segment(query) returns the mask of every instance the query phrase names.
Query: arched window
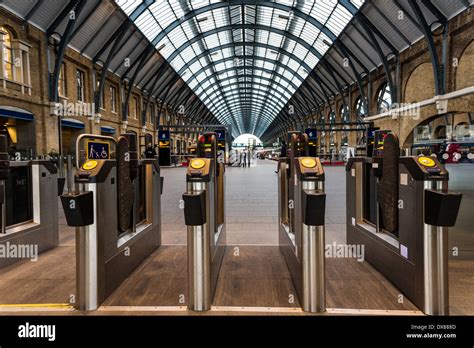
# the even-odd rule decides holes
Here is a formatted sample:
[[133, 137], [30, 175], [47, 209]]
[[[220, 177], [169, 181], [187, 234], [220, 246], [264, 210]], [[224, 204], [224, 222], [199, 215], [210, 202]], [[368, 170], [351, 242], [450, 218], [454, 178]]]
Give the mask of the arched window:
[[336, 115], [334, 111], [335, 110], [331, 110], [328, 116], [328, 118], [330, 126], [331, 131], [330, 132], [330, 147], [336, 146], [335, 145], [335, 133], [332, 129], [335, 127], [333, 125], [336, 121]]
[[377, 112], [379, 113], [383, 113], [389, 110], [392, 103], [391, 93], [389, 85], [386, 83], [381, 86], [377, 95]]
[[[355, 107], [357, 118], [358, 121], [364, 119], [367, 115], [368, 117], [367, 101], [360, 96], [359, 96], [356, 101]], [[362, 127], [357, 126], [358, 130], [360, 127], [361, 131], [357, 131], [357, 140], [356, 138], [357, 145], [363, 145], [365, 142], [365, 133]]]
[[435, 139], [446, 139], [446, 126], [444, 125], [440, 125], [435, 129], [434, 136]]
[[145, 145], [148, 146], [150, 144], [154, 145], [153, 144], [153, 136], [151, 134], [147, 133], [145, 136]]
[[356, 108], [356, 113], [359, 119], [360, 118], [365, 118], [368, 114], [367, 108], [367, 104], [365, 100], [364, 101], [362, 97], [358, 97], [355, 104]]
[[31, 86], [30, 85], [29, 60], [29, 45], [16, 39], [14, 33], [8, 28], [4, 26], [0, 26], [0, 34], [2, 39], [1, 43], [1, 47], [3, 58], [1, 61], [2, 66], [1, 69], [2, 75], [0, 77], [10, 82], [14, 82], [21, 85], [21, 89], [23, 93], [30, 93]]
[[[340, 112], [339, 110], [340, 118], [342, 123], [349, 123], [349, 109], [347, 105], [341, 105]], [[341, 140], [341, 144], [343, 145], [347, 145], [348, 143], [348, 131], [343, 131], [342, 133]], [[349, 127], [345, 125], [344, 124], [343, 129], [347, 129]]]
[[468, 123], [466, 122], [462, 122], [458, 124], [457, 124], [455, 128], [454, 135], [455, 138], [461, 140], [464, 138], [470, 138], [470, 127]]
[[14, 61], [12, 43], [12, 35], [9, 30], [2, 26], [0, 29], [3, 35], [3, 77], [10, 80], [13, 80], [13, 73]]
[[[327, 133], [323, 130], [320, 135], [320, 152], [323, 153], [325, 152], [326, 134]], [[326, 121], [325, 116], [321, 114], [320, 123], [324, 130], [324, 128]]]

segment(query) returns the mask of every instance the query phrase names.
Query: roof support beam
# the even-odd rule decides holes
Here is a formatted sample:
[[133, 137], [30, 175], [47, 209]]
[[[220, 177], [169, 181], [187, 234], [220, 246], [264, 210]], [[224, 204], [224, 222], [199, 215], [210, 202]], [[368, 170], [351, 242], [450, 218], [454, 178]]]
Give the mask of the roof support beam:
[[[151, 97], [152, 99], [152, 94], [151, 92], [155, 87], [160, 77], [160, 74], [155, 74], [155, 75], [151, 90], [149, 91], [146, 99], [145, 110], [145, 112], [142, 111], [142, 124], [145, 124], [146, 120], [146, 110], [147, 110], [150, 103]], [[155, 125], [155, 129], [159, 126], [159, 122], [160, 120], [159, 115], [155, 115], [155, 120], [153, 120], [153, 121]], [[158, 70], [159, 70], [166, 65], [164, 64], [162, 64]]]
[[[118, 48], [123, 38], [123, 35], [118, 35], [113, 44], [110, 50], [106, 60], [102, 67], [102, 71], [98, 87], [94, 92], [95, 112], [98, 113], [100, 112], [100, 102], [102, 98], [104, 92], [106, 77], [110, 64], [112, 60], [115, 56]], [[129, 26], [123, 26], [121, 29], [124, 34]]]
[[[387, 58], [384, 53], [377, 39], [372, 31], [372, 27], [365, 17], [362, 17], [359, 22], [364, 29], [368, 36], [372, 42], [372, 44], [376, 50], [379, 57], [382, 62], [384, 69], [388, 85], [389, 85], [392, 100], [394, 103], [398, 103], [398, 94], [397, 90], [398, 86], [395, 86], [390, 69], [389, 63]], [[398, 53], [396, 50], [392, 50], [396, 57], [398, 57]]]
[[[128, 108], [130, 99], [135, 83], [136, 78], [138, 74], [141, 69], [146, 63], [147, 60], [152, 56], [154, 52], [151, 50], [147, 50], [145, 54], [143, 54], [137, 67], [129, 83], [128, 89], [125, 100], [123, 103], [123, 112], [122, 117], [125, 122], [128, 118]], [[126, 76], [127, 75], [123, 75], [121, 79], [123, 81]]]
[[[427, 22], [425, 17], [421, 9], [416, 0], [408, 2], [423, 29], [424, 36], [427, 41], [428, 47], [430, 54], [433, 71], [435, 86], [435, 91], [436, 95], [446, 94], [446, 49], [447, 27], [447, 19], [444, 17], [438, 17], [440, 23], [443, 27], [443, 39], [442, 60], [440, 63], [438, 54], [434, 40], [434, 36], [430, 26]], [[443, 16], [439, 13], [433, 13], [438, 16]], [[422, 1], [426, 5], [430, 2]], [[430, 11], [433, 11], [430, 5], [429, 7]]]
[[36, 2], [30, 10], [26, 15], [23, 21], [22, 25], [25, 26], [28, 22], [33, 16], [44, 1], [45, 0], [37, 0]]
[[[53, 71], [50, 75], [49, 81], [50, 83], [50, 102], [56, 102], [59, 100], [58, 89], [59, 77], [63, 62], [65, 51], [70, 41], [71, 34], [74, 28], [76, 21], [82, 10], [87, 0], [71, 0], [54, 22], [47, 30], [47, 38], [49, 38], [54, 32], [59, 24], [69, 15], [68, 23], [62, 35], [59, 47], [57, 52]], [[74, 15], [72, 15], [71, 11], [74, 11]]]

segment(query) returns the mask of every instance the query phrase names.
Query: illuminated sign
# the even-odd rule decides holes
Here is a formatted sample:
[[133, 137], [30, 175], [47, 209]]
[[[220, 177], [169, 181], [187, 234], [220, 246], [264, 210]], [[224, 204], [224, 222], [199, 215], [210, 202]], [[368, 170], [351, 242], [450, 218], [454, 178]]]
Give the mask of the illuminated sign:
[[306, 129], [305, 132], [310, 140], [317, 140], [317, 130], [315, 129]]
[[386, 130], [384, 131], [375, 131], [374, 138], [375, 138], [374, 143], [373, 156], [377, 157], [381, 157], [383, 155], [384, 145], [384, 141], [387, 135], [391, 133], [390, 131]]
[[218, 141], [225, 141], [226, 136], [225, 131], [226, 130], [216, 130], [217, 138]]
[[168, 131], [159, 131], [158, 136], [158, 142], [159, 148], [169, 148], [170, 146], [170, 132]]
[[86, 143], [86, 149], [87, 159], [90, 160], [103, 160], [110, 159], [110, 145], [108, 142], [95, 140], [88, 140]]
[[169, 141], [170, 139], [170, 132], [167, 130], [160, 130], [158, 133], [158, 140], [161, 141]]

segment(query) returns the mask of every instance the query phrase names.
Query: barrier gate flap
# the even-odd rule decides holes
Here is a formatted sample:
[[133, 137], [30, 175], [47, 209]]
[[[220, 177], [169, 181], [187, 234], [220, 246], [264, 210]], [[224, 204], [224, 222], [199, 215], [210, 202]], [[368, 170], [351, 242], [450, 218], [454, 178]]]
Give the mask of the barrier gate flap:
[[123, 232], [125, 232], [131, 228], [132, 220], [132, 211], [135, 194], [134, 186], [130, 176], [130, 162], [127, 158], [129, 149], [128, 140], [124, 137], [120, 137], [117, 143], [116, 149], [118, 185], [117, 191], [118, 197], [118, 223], [119, 229]]
[[388, 134], [385, 138], [384, 142], [383, 159], [383, 175], [377, 187], [377, 200], [380, 205], [382, 213], [382, 220], [385, 230], [391, 232], [395, 232], [398, 227], [398, 167], [399, 153], [398, 138], [393, 134]]

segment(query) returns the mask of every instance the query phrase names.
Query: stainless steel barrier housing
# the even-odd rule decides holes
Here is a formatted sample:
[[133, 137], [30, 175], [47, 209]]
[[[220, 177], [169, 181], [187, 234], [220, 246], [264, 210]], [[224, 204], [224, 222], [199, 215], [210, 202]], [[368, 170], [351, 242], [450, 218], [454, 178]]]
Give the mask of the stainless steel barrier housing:
[[4, 183], [5, 200], [3, 205], [2, 224], [2, 229], [0, 233], [0, 244], [6, 248], [13, 248], [18, 251], [30, 251], [24, 255], [18, 253], [14, 256], [0, 257], [0, 269], [26, 258], [35, 258], [39, 255], [31, 255], [32, 252], [41, 253], [57, 246], [59, 242], [58, 223], [58, 203], [57, 168], [48, 160], [34, 160], [30, 161], [10, 161], [10, 174]]

